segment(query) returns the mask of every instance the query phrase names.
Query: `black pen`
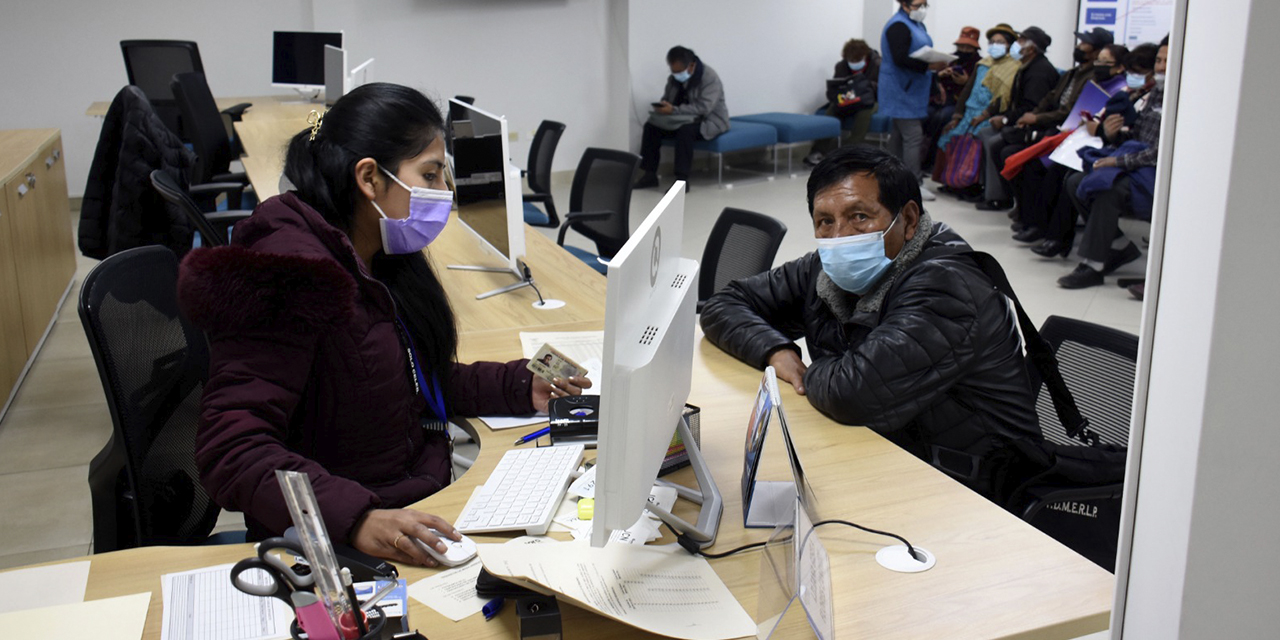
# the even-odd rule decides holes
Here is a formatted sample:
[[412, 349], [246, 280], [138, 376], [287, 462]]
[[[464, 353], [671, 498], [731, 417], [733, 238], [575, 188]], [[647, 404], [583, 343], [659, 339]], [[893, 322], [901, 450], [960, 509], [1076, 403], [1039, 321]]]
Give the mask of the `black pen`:
[[535, 440], [549, 433], [551, 428], [549, 426], [526, 435], [516, 441], [514, 444], [519, 445]]

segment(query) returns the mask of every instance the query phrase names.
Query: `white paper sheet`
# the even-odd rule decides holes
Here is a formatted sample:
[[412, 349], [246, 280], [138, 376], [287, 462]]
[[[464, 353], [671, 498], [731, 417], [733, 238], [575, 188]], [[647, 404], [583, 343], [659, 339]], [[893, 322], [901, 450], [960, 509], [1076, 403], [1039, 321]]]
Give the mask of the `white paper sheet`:
[[520, 332], [523, 354], [525, 358], [532, 358], [543, 344], [550, 344], [560, 351], [566, 356], [584, 366], [586, 361], [594, 358], [603, 360], [604, 331], [581, 331], [579, 332]]
[[544, 424], [548, 422], [548, 418], [545, 414], [526, 417], [511, 417], [497, 416], [481, 417], [480, 419], [493, 430], [502, 430], [530, 426], [542, 423]]
[[909, 57], [931, 64], [937, 62], [943, 62], [949, 64], [957, 60], [957, 56], [937, 50], [931, 47], [925, 46], [911, 53]]
[[[253, 596], [237, 590], [230, 582], [231, 563], [189, 571], [162, 575], [163, 610], [161, 640], [273, 640], [289, 637], [289, 626], [293, 618], [293, 610], [279, 599]], [[267, 575], [258, 570], [242, 573], [244, 579], [267, 581]]]
[[80, 561], [40, 567], [19, 569], [0, 573], [0, 613], [83, 602], [91, 561]]
[[476, 594], [476, 582], [483, 565], [478, 560], [474, 559], [464, 565], [448, 569], [409, 585], [408, 592], [410, 596], [455, 622], [480, 612], [487, 600]]
[[1049, 156], [1050, 160], [1077, 171], [1083, 171], [1083, 162], [1078, 153], [1081, 148], [1101, 148], [1104, 144], [1098, 136], [1090, 136], [1082, 126], [1066, 138], [1059, 145]]
[[660, 547], [612, 544], [597, 548], [577, 543], [555, 542], [540, 545], [518, 546], [480, 544], [478, 554], [487, 569], [497, 576], [542, 585], [567, 601], [638, 628], [670, 637], [692, 640], [723, 640], [755, 635], [757, 627], [705, 559], [692, 556], [675, 544]]
[[0, 613], [0, 634], [5, 638], [37, 638], [41, 640], [82, 640], [87, 637], [96, 640], [140, 640], [144, 631], [151, 593], [147, 592], [127, 596]]
[[[480, 612], [487, 600], [476, 594], [476, 583], [479, 573], [483, 566], [477, 558], [464, 565], [446, 570], [408, 586], [408, 595], [456, 622]], [[543, 537], [521, 536], [504, 543], [516, 547], [545, 543], [551, 539]]]

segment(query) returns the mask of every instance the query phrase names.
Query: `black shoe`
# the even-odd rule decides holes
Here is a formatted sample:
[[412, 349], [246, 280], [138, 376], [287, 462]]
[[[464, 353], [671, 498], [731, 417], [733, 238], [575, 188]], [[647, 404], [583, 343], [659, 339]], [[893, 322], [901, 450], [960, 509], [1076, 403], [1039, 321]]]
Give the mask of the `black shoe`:
[[1015, 233], [1020, 233], [1026, 229], [1026, 225], [1019, 221], [1013, 221], [1010, 226], [1011, 231]]
[[1082, 289], [1103, 284], [1104, 280], [1103, 274], [1081, 263], [1073, 272], [1056, 280], [1059, 286], [1066, 289]]
[[1010, 209], [1013, 204], [1011, 201], [1005, 200], [996, 200], [992, 201], [983, 201], [976, 204], [976, 209], [982, 211], [1004, 211]]
[[1053, 258], [1059, 256], [1066, 258], [1072, 249], [1071, 245], [1058, 240], [1046, 239], [1039, 245], [1031, 247], [1031, 251], [1045, 258]]
[[655, 173], [645, 172], [633, 185], [633, 189], [655, 188], [659, 186], [659, 182]]
[[1142, 253], [1135, 244], [1131, 242], [1123, 250], [1113, 250], [1104, 264], [1104, 268], [1102, 272], [1104, 275], [1112, 273], [1122, 266], [1138, 259], [1142, 256]]
[[1021, 231], [1013, 235], [1012, 239], [1018, 242], [1027, 243], [1038, 243], [1045, 239], [1045, 233], [1037, 227], [1031, 226], [1027, 226]]

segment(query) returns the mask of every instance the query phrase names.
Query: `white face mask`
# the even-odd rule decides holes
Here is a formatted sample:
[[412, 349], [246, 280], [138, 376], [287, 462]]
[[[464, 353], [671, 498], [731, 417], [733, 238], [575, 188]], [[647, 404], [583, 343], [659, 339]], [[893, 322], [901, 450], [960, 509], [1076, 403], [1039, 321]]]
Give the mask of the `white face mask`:
[[923, 23], [927, 15], [928, 7], [927, 6], [916, 9], [909, 12], [909, 18], [918, 23]]

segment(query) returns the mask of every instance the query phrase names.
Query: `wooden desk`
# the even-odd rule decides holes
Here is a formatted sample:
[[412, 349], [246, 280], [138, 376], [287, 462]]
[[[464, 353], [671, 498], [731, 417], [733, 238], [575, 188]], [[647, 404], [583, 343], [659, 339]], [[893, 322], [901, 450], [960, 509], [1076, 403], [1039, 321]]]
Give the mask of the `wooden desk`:
[[[249, 121], [261, 119], [291, 119], [296, 118], [303, 122], [310, 110], [324, 111], [324, 105], [319, 102], [304, 102], [295, 94], [275, 94], [277, 95], [215, 98], [218, 110], [222, 110], [244, 102], [253, 104], [244, 114], [244, 120]], [[111, 101], [91, 102], [84, 115], [92, 117], [104, 117], [109, 109]]]
[[[866, 429], [832, 424], [787, 388], [782, 390], [784, 402], [799, 452], [817, 490], [819, 517], [844, 519], [902, 534], [938, 556], [937, 566], [921, 574], [895, 574], [877, 566], [873, 553], [891, 541], [844, 527], [824, 527], [818, 531], [831, 556], [837, 632], [843, 638], [1073, 638], [1107, 628], [1113, 576]], [[716, 550], [767, 538], [767, 530], [743, 530], [739, 489], [743, 431], [760, 374], [700, 338], [695, 349], [692, 402], [702, 407], [702, 444], [726, 502]], [[249, 544], [211, 547], [135, 549], [92, 556], [87, 600], [149, 590], [154, 593], [144, 639], [157, 639], [162, 612], [159, 575], [232, 561], [251, 555]], [[482, 484], [513, 440], [510, 433], [478, 427], [481, 451], [472, 469], [457, 482], [414, 506], [451, 520], [457, 517], [475, 487]], [[433, 638], [514, 638], [517, 623], [511, 607], [491, 623], [476, 615], [456, 624], [415, 601], [411, 603], [411, 622]], [[749, 552], [710, 562], [752, 617], [756, 618], [760, 554]], [[460, 336], [460, 359], [506, 359], [518, 355], [520, 347], [516, 334], [507, 330], [466, 332]], [[566, 637], [652, 637], [568, 605], [563, 608]], [[767, 453], [759, 473], [766, 478], [786, 478], [785, 458]], [[437, 571], [403, 566], [402, 576], [412, 583]], [[598, 320], [548, 327], [555, 330], [583, 330], [601, 327]], [[679, 482], [693, 482], [688, 468], [671, 476]], [[502, 542], [510, 536], [475, 536], [477, 542]]]

